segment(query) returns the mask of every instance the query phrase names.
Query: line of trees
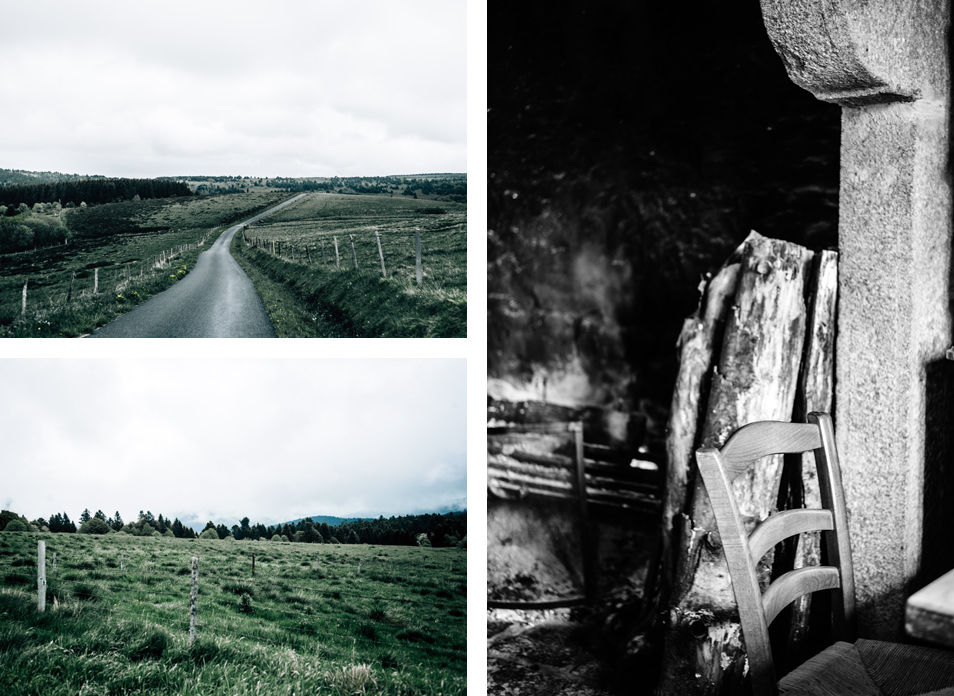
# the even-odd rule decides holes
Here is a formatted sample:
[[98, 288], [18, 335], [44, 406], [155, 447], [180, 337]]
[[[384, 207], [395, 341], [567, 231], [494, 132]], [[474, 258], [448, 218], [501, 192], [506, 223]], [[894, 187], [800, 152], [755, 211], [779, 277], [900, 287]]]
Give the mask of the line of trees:
[[149, 511], [140, 511], [136, 522], [125, 523], [118, 511], [108, 517], [101, 509], [92, 514], [86, 508], [77, 521], [78, 525], [72, 521], [67, 513], [56, 513], [47, 519], [41, 518], [29, 522], [23, 517], [7, 510], [0, 512], [0, 532], [15, 519], [19, 522], [14, 528], [20, 531], [46, 531], [58, 533], [106, 534], [119, 532], [139, 536], [163, 536], [179, 538], [204, 538], [288, 541], [298, 543], [363, 544], [447, 547], [466, 545], [466, 513], [433, 514], [383, 517], [376, 519], [347, 520], [338, 525], [330, 525], [326, 522], [316, 523], [310, 518], [277, 525], [252, 524], [247, 516], [230, 528], [221, 523], [208, 522], [200, 534], [176, 518], [172, 520], [161, 515], [155, 516]]
[[191, 191], [185, 183], [179, 181], [158, 179], [141, 179], [110, 178], [51, 181], [26, 185], [0, 186], [0, 204], [7, 206], [6, 215], [11, 216], [18, 214], [21, 203], [31, 207], [36, 203], [50, 203], [58, 201], [65, 207], [72, 205], [105, 203], [132, 199], [138, 196], [140, 199], [185, 196], [191, 195]]

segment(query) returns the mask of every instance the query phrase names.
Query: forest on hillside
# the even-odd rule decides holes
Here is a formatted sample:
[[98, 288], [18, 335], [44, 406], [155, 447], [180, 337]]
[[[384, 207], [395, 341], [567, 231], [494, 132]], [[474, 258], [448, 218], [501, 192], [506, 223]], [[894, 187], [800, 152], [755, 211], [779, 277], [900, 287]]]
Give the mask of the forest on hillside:
[[141, 511], [136, 522], [124, 522], [119, 512], [109, 517], [100, 509], [91, 514], [86, 508], [75, 523], [66, 512], [54, 514], [47, 519], [41, 518], [31, 521], [10, 510], [0, 511], [0, 531], [39, 531], [57, 533], [101, 534], [122, 533], [138, 536], [165, 536], [179, 538], [204, 538], [283, 541], [299, 543], [363, 544], [446, 547], [466, 545], [467, 523], [466, 512], [380, 517], [376, 519], [345, 520], [339, 525], [331, 526], [324, 522], [317, 524], [310, 518], [276, 525], [253, 524], [247, 516], [230, 527], [209, 521], [199, 534], [176, 518], [172, 520], [160, 514], [156, 517], [149, 511]]
[[179, 181], [155, 179], [140, 179], [110, 178], [108, 179], [86, 179], [51, 181], [25, 185], [0, 186], [0, 205], [6, 206], [5, 215], [14, 216], [23, 211], [23, 206], [31, 207], [37, 203], [51, 203], [58, 202], [65, 207], [80, 206], [83, 202], [88, 205], [134, 199], [161, 198], [191, 195], [191, 191], [187, 185]]

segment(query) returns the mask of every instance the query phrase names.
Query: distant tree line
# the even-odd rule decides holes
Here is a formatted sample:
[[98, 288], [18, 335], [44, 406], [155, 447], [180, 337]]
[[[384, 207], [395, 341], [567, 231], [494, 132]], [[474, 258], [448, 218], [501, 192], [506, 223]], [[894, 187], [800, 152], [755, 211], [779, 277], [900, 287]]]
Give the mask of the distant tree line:
[[284, 541], [303, 543], [361, 544], [448, 547], [466, 544], [466, 513], [433, 514], [383, 517], [376, 519], [348, 520], [338, 525], [330, 525], [326, 522], [317, 523], [310, 518], [277, 525], [252, 524], [247, 516], [231, 527], [209, 521], [199, 535], [177, 518], [171, 521], [160, 514], [157, 518], [149, 511], [140, 511], [136, 522], [125, 523], [118, 511], [108, 518], [101, 509], [92, 514], [86, 508], [78, 519], [79, 526], [70, 519], [67, 513], [56, 513], [47, 519], [39, 518], [31, 522], [16, 513], [6, 510], [0, 512], [0, 531], [4, 531], [14, 520], [18, 523], [9, 531], [47, 531], [56, 533], [106, 534], [119, 532], [139, 536], [163, 536], [179, 538], [199, 538]]
[[70, 174], [46, 171], [42, 172], [19, 170], [4, 169], [0, 168], [0, 186], [17, 185], [26, 185], [50, 181], [59, 181], [89, 179], [102, 179], [106, 177], [100, 175], [90, 175]]
[[414, 195], [418, 193], [425, 196], [442, 196], [456, 202], [466, 202], [467, 190], [466, 178], [458, 179], [409, 178], [404, 180], [405, 187], [404, 195]]
[[138, 197], [142, 199], [160, 198], [192, 195], [189, 188], [184, 182], [161, 179], [140, 179], [111, 178], [107, 179], [87, 179], [52, 181], [26, 185], [0, 186], [0, 205], [7, 205], [6, 216], [15, 216], [21, 211], [21, 203], [31, 207], [36, 203], [46, 203], [59, 202], [65, 207], [72, 207], [84, 203], [88, 205], [128, 200]]

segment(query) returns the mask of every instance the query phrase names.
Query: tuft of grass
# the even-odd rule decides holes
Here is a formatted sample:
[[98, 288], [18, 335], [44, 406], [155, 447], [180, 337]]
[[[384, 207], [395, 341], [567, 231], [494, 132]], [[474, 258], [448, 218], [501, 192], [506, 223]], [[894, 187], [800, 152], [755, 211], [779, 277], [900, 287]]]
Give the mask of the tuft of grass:
[[339, 693], [357, 695], [369, 693], [377, 685], [370, 665], [362, 664], [342, 667], [340, 671], [326, 673], [328, 678]]
[[413, 643], [417, 643], [421, 642], [431, 644], [435, 643], [435, 637], [428, 635], [416, 630], [409, 630], [397, 634], [397, 639]]
[[245, 595], [254, 598], [255, 594], [255, 588], [247, 582], [243, 581], [226, 581], [221, 584], [221, 589], [225, 592], [237, 595]]
[[154, 627], [148, 629], [131, 644], [126, 654], [133, 661], [140, 661], [148, 659], [159, 660], [170, 643], [170, 639], [167, 633]]
[[75, 588], [72, 593], [77, 600], [84, 601], [95, 601], [100, 599], [101, 591], [97, 585], [86, 583], [79, 583]]
[[25, 585], [29, 585], [33, 582], [31, 578], [17, 573], [12, 573], [4, 576], [4, 585], [13, 587]]
[[377, 642], [378, 638], [375, 626], [371, 624], [366, 623], [358, 626], [355, 634], [373, 642]]

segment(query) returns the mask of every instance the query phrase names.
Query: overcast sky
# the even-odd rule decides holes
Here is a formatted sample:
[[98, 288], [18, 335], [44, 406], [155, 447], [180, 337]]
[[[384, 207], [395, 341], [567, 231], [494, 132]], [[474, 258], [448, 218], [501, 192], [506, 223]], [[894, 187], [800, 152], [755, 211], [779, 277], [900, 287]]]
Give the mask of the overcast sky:
[[364, 516], [411, 514], [466, 504], [466, 361], [431, 358], [414, 360], [343, 359], [0, 360], [0, 425], [3, 447], [0, 474], [0, 505], [32, 519], [64, 511], [75, 521], [85, 508], [111, 516], [118, 510], [125, 521], [135, 521], [140, 510], [186, 520], [213, 521], [231, 526], [247, 515], [253, 523], [271, 524], [311, 515]]
[[0, 168], [136, 177], [200, 175], [298, 176], [354, 176], [466, 171], [466, 0], [161, 0], [31, 0], [4, 3], [0, 61], [6, 81], [0, 99]]

